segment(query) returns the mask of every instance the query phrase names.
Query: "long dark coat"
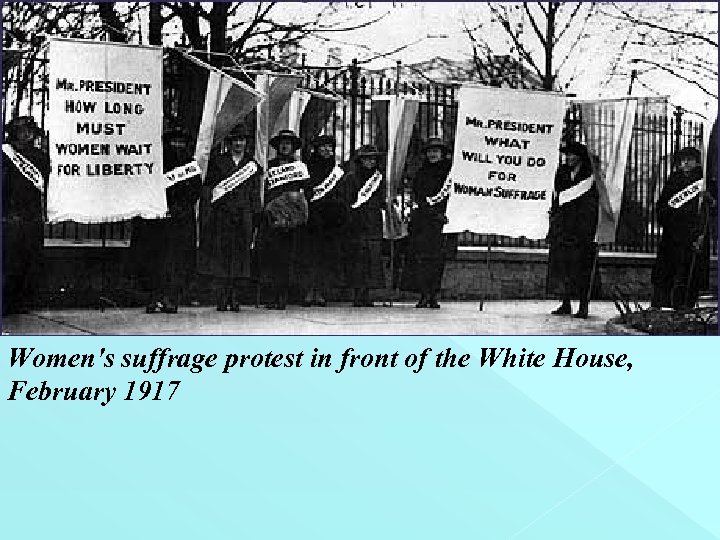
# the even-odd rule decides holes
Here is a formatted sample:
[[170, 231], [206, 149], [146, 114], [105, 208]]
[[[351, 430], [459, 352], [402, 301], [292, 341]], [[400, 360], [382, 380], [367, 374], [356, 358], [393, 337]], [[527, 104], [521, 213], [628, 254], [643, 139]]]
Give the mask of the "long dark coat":
[[378, 169], [367, 170], [356, 164], [354, 170], [346, 175], [343, 185], [343, 199], [349, 207], [349, 222], [346, 231], [346, 241], [345, 274], [347, 287], [356, 288], [384, 288], [386, 284], [382, 256], [383, 225], [382, 218], [382, 210], [385, 206], [385, 178], [367, 201], [359, 207], [354, 209], [350, 207], [356, 202], [358, 194], [367, 181]]
[[443, 235], [442, 231], [446, 220], [447, 198], [432, 206], [427, 201], [427, 197], [432, 197], [440, 192], [450, 171], [451, 163], [445, 159], [435, 163], [425, 162], [419, 170], [413, 183], [413, 196], [418, 206], [411, 214], [405, 266], [403, 270], [400, 287], [404, 290], [420, 292], [432, 292], [440, 289], [445, 262], [445, 257], [448, 246], [456, 235]]
[[[2, 240], [3, 260], [3, 312], [11, 312], [16, 310], [20, 304], [30, 301], [36, 292], [42, 270], [44, 227], [42, 196], [40, 192], [15, 166], [3, 153], [3, 199], [2, 210], [3, 236]], [[42, 175], [46, 185], [50, 170], [49, 157], [35, 148], [17, 150], [34, 165]]]
[[[144, 290], [159, 290], [169, 288], [182, 288], [188, 284], [195, 267], [195, 248], [196, 228], [195, 205], [200, 196], [202, 184], [199, 176], [195, 176], [166, 188], [166, 197], [168, 208], [168, 216], [156, 219], [133, 219], [129, 258], [132, 273], [137, 277], [139, 287]], [[177, 151], [168, 144], [164, 147], [163, 162], [165, 172], [190, 162], [190, 156]]]
[[[291, 266], [295, 258], [295, 252], [297, 240], [297, 229], [288, 230], [271, 226], [269, 213], [265, 211], [261, 222], [259, 238], [259, 265], [262, 280], [268, 282], [277, 290], [286, 290], [290, 283], [290, 273], [295, 271]], [[265, 199], [265, 207], [266, 211], [271, 202], [286, 193], [297, 192], [305, 188], [306, 181], [298, 181], [285, 184], [266, 190]], [[292, 163], [296, 160], [276, 157], [268, 162], [268, 169]]]
[[693, 261], [693, 244], [702, 232], [703, 218], [698, 209], [698, 196], [676, 209], [671, 208], [668, 203], [675, 194], [702, 177], [702, 171], [699, 167], [688, 176], [679, 171], [673, 172], [668, 179], [656, 204], [658, 220], [663, 229], [656, 260], [652, 275], [652, 281], [655, 288], [653, 302], [657, 307], [679, 307], [685, 303], [685, 297], [687, 293], [688, 305], [694, 305], [699, 290], [708, 287], [709, 267], [709, 239], [710, 235], [706, 234], [704, 243], [695, 257], [692, 279], [688, 279]]
[[[564, 292], [565, 286], [569, 287], [568, 293], [575, 295], [586, 295], [589, 286], [596, 249], [595, 238], [598, 220], [599, 198], [597, 187], [593, 184], [587, 192], [566, 204], [559, 205], [557, 200], [553, 201], [550, 219], [550, 229], [548, 237], [550, 243], [548, 287], [549, 293]], [[568, 166], [562, 165], [558, 169], [555, 180], [555, 192], [559, 193], [590, 177], [592, 172], [587, 170], [585, 174], [578, 174], [573, 182]]]
[[297, 283], [306, 290], [313, 288], [320, 289], [341, 286], [342, 280], [345, 228], [348, 224], [349, 207], [342, 195], [342, 188], [345, 178], [341, 178], [329, 193], [312, 203], [313, 190], [327, 178], [335, 166], [335, 158], [325, 159], [313, 155], [307, 163], [310, 178], [305, 189], [309, 212], [308, 223], [297, 230], [297, 242], [295, 271]]
[[236, 165], [230, 154], [220, 154], [210, 158], [206, 179], [200, 199], [200, 237], [199, 272], [218, 279], [229, 279], [252, 278], [252, 247], [254, 236], [254, 215], [261, 211], [260, 196], [262, 168], [258, 167], [258, 171], [239, 186], [215, 202], [211, 204], [213, 188], [249, 163], [250, 159], [247, 155]]

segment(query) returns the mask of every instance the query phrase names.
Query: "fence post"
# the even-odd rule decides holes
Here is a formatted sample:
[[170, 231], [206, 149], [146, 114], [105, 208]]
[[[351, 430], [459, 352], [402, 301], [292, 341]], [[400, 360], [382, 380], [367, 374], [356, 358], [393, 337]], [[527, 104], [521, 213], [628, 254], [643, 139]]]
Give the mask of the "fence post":
[[682, 122], [683, 110], [681, 106], [676, 106], [674, 113], [674, 118], [675, 126], [673, 143], [674, 145], [674, 149], [673, 153], [679, 151], [681, 147], [682, 127]]
[[350, 97], [350, 149], [349, 156], [352, 157], [356, 148], [356, 137], [357, 115], [357, 111], [359, 92], [359, 69], [357, 59], [353, 59], [350, 69], [351, 82]]

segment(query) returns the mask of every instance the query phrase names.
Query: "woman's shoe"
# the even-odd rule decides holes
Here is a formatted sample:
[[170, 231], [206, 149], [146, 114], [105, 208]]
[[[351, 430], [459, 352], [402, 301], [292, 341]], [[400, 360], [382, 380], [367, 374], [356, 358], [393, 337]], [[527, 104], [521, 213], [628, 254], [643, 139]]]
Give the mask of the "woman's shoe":
[[581, 305], [578, 310], [574, 317], [580, 319], [587, 319], [589, 314], [588, 307], [587, 305]]
[[161, 311], [164, 313], [171, 314], [176, 314], [178, 311], [178, 306], [170, 302], [165, 302], [167, 303], [162, 303]]
[[551, 312], [552, 315], [571, 315], [572, 311], [571, 305], [568, 303], [563, 303], [556, 309]]

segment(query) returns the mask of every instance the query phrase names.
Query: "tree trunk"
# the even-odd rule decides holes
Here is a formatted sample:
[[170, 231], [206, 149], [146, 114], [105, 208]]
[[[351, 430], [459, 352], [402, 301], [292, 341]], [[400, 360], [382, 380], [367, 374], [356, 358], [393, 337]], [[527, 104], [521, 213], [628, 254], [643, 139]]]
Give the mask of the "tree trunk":
[[547, 9], [547, 26], [545, 48], [545, 66], [543, 80], [543, 90], [554, 90], [553, 58], [555, 39], [555, 17], [559, 4], [555, 2], [549, 2]]
[[100, 17], [109, 41], [120, 42], [126, 42], [127, 40], [125, 23], [120, 19], [115, 9], [115, 2], [98, 2], [97, 4]]
[[183, 30], [188, 39], [191, 48], [198, 50], [203, 50], [203, 41], [200, 32], [200, 27], [199, 23], [201, 15], [199, 14], [200, 6], [194, 5], [197, 3], [179, 3], [178, 11], [178, 15], [181, 19]]
[[163, 6], [157, 2], [151, 2], [149, 5], [149, 44], [161, 46], [162, 44], [162, 30], [163, 24], [161, 11]]
[[226, 39], [228, 11], [230, 4], [222, 2], [215, 2], [213, 5], [208, 17], [210, 29], [210, 49], [212, 52], [225, 53], [227, 49]]

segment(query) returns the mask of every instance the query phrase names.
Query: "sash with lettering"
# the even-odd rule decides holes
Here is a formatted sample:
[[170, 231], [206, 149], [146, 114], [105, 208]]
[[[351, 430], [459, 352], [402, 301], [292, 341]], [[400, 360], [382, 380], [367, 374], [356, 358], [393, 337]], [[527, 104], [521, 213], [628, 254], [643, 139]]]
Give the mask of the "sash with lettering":
[[449, 173], [444, 184], [438, 193], [431, 197], [431, 196], [426, 197], [427, 202], [431, 207], [441, 202], [446, 199], [449, 195], [451, 190], [452, 185], [452, 181]]
[[379, 186], [383, 178], [380, 171], [376, 171], [365, 183], [359, 192], [356, 202], [352, 206], [353, 209], [357, 209], [370, 199]]
[[700, 179], [677, 193], [669, 200], [668, 204], [672, 209], [677, 209], [698, 196], [698, 195], [702, 190], [703, 179]]
[[337, 164], [335, 166], [326, 179], [320, 184], [313, 189], [313, 192], [311, 202], [319, 200], [332, 190], [340, 179], [344, 176], [344, 171]]
[[167, 183], [167, 188], [175, 184], [193, 177], [202, 174], [202, 170], [196, 160], [189, 163], [175, 168], [165, 173], [164, 177]]
[[3, 144], [2, 147], [4, 153], [11, 161], [22, 175], [28, 180], [42, 193], [44, 192], [44, 180], [40, 171], [36, 168], [34, 164], [17, 151], [9, 144]]
[[594, 181], [592, 176], [562, 191], [558, 195], [558, 204], [561, 206], [566, 204], [578, 198], [587, 192], [592, 186]]
[[306, 164], [302, 162], [297, 161], [290, 163], [270, 168], [267, 173], [267, 190], [271, 190], [288, 183], [302, 181], [309, 179], [309, 173]]
[[245, 166], [222, 181], [213, 189], [212, 194], [211, 203], [213, 203], [238, 187], [258, 171], [258, 167], [255, 161], [250, 160]]

